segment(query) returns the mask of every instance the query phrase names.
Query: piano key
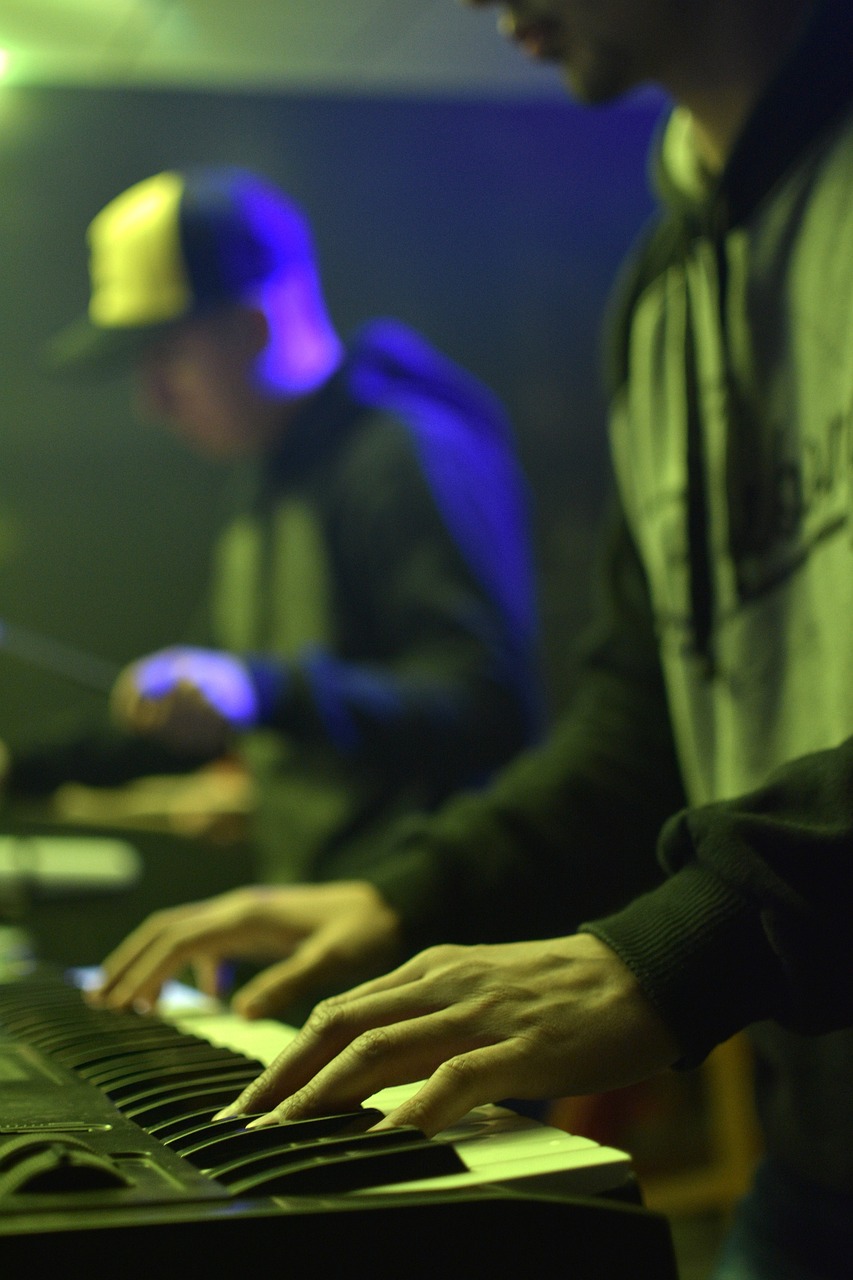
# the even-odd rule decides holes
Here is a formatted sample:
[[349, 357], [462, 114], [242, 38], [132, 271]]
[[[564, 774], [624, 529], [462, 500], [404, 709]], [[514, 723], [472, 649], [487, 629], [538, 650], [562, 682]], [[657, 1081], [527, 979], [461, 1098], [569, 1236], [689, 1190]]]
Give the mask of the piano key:
[[[138, 1073], [100, 1084], [101, 1091], [117, 1105], [125, 1101], [130, 1103], [139, 1098], [144, 1091], [152, 1086], [165, 1091], [183, 1083], [197, 1084], [204, 1080], [219, 1080], [223, 1083], [247, 1078], [245, 1063], [224, 1064], [209, 1063], [201, 1061], [181, 1067], [176, 1065], [168, 1068]], [[251, 1079], [258, 1074], [259, 1064], [249, 1064], [252, 1072]]]
[[[106, 1090], [109, 1085], [127, 1080], [152, 1078], [156, 1080], [159, 1074], [166, 1076], [178, 1070], [183, 1070], [208, 1068], [213, 1070], [247, 1064], [245, 1060], [227, 1050], [218, 1050], [214, 1047], [199, 1045], [128, 1055], [112, 1060], [109, 1064], [80, 1070], [78, 1074], [93, 1084]], [[250, 1064], [260, 1070], [260, 1064], [256, 1061]]]
[[[135, 1012], [121, 1014], [89, 1007], [72, 987], [62, 987], [53, 974], [48, 981], [0, 984], [0, 1021], [8, 1015], [26, 1019], [33, 1035], [54, 1034], [53, 1017], [63, 1026], [63, 1036], [74, 1035], [78, 1044], [95, 1046], [109, 1039], [111, 1054], [119, 1043], [124, 1050], [164, 1031], [232, 1048], [244, 1062], [247, 1049], [262, 1063], [269, 1063], [297, 1032], [270, 1020], [248, 1023], [232, 1015], [207, 1009], [143, 1016]], [[630, 1159], [625, 1154], [529, 1121], [498, 1108], [479, 1108], [451, 1131], [450, 1137], [473, 1172], [459, 1176], [460, 1184], [471, 1185], [489, 1180], [525, 1177], [541, 1171], [570, 1169], [579, 1175], [588, 1166], [591, 1171], [591, 1186], [602, 1186], [608, 1177], [613, 1181], [630, 1176]], [[224, 1089], [221, 1081], [201, 1084], [197, 1081], [164, 1094], [160, 1088], [141, 1099], [122, 1099], [119, 1110], [151, 1134], [158, 1140], [206, 1126], [219, 1126], [212, 1117], [239, 1094], [244, 1082], [229, 1080]], [[400, 1091], [386, 1090], [367, 1103], [385, 1114], [401, 1102]], [[238, 1117], [238, 1126], [248, 1124], [249, 1117]]]
[[99, 1064], [107, 1064], [115, 1059], [160, 1048], [174, 1047], [176, 1041], [163, 1035], [131, 1036], [110, 1037], [105, 1035], [94, 1035], [90, 1033], [73, 1044], [69, 1043], [64, 1047], [52, 1051], [51, 1055], [70, 1069], [80, 1073]]
[[419, 1139], [375, 1145], [365, 1150], [346, 1150], [338, 1154], [326, 1153], [279, 1164], [271, 1162], [254, 1173], [228, 1184], [233, 1195], [319, 1195], [345, 1192], [466, 1172], [466, 1167], [452, 1145], [420, 1136]]
[[351, 1150], [365, 1150], [386, 1145], [400, 1145], [425, 1138], [421, 1132], [411, 1127], [399, 1127], [392, 1130], [368, 1132], [369, 1118], [364, 1116], [350, 1117], [346, 1126], [312, 1126], [297, 1121], [290, 1124], [268, 1126], [253, 1130], [234, 1131], [220, 1138], [210, 1134], [199, 1138], [190, 1146], [170, 1144], [197, 1167], [219, 1180], [227, 1182], [241, 1178], [272, 1163], [288, 1164], [312, 1156], [333, 1156]]
[[104, 1025], [39, 1029], [29, 1033], [17, 1032], [31, 1044], [52, 1055], [87, 1046], [97, 1047], [101, 1043], [123, 1045], [126, 1052], [130, 1044], [141, 1046], [147, 1043], [176, 1043], [176, 1037], [167, 1035], [155, 1024], [149, 1027], [126, 1023], [125, 1027]]
[[307, 1143], [323, 1137], [341, 1136], [365, 1132], [382, 1119], [384, 1113], [375, 1108], [363, 1108], [355, 1111], [285, 1122], [279, 1125], [252, 1130], [247, 1129], [248, 1118], [244, 1116], [198, 1125], [170, 1136], [160, 1137], [164, 1143], [195, 1163], [194, 1152], [217, 1165], [243, 1153], [297, 1141]]
[[248, 1071], [227, 1082], [215, 1081], [202, 1082], [173, 1092], [152, 1091], [131, 1103], [124, 1099], [119, 1108], [126, 1116], [145, 1128], [158, 1120], [186, 1115], [196, 1109], [209, 1106], [218, 1110], [235, 1100], [244, 1087], [256, 1078], [256, 1072]]
[[256, 1117], [255, 1113], [241, 1115], [233, 1118], [218, 1121], [213, 1119], [220, 1108], [207, 1106], [178, 1117], [172, 1117], [158, 1121], [146, 1126], [146, 1131], [165, 1145], [171, 1145], [173, 1139], [180, 1139], [191, 1134], [196, 1134], [203, 1129], [221, 1127], [223, 1132], [242, 1128]]

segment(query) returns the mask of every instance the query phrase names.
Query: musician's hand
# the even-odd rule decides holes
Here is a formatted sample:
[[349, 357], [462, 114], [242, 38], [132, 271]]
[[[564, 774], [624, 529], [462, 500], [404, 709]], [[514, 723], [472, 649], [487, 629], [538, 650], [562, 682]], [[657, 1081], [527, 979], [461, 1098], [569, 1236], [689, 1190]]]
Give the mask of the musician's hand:
[[111, 695], [111, 709], [115, 720], [127, 731], [156, 738], [174, 749], [214, 755], [228, 751], [234, 731], [251, 727], [258, 718], [258, 701], [255, 688], [245, 664], [231, 654], [211, 650], [183, 647], [175, 647], [157, 652], [130, 665], [119, 676]]
[[115, 1008], [152, 1007], [164, 982], [189, 964], [194, 967], [200, 988], [210, 995], [220, 995], [224, 963], [237, 957], [279, 961], [252, 979], [232, 998], [235, 1011], [250, 1019], [282, 1011], [297, 1000], [329, 984], [351, 982], [366, 974], [380, 972], [399, 957], [399, 920], [372, 885], [358, 881], [341, 881], [317, 885], [246, 887], [204, 901], [158, 911], [149, 917], [112, 952], [103, 965], [105, 976], [102, 986], [90, 996], [93, 1002]]
[[544, 941], [496, 946], [440, 946], [421, 953], [390, 974], [320, 1003], [294, 1041], [225, 1113], [269, 1112], [254, 1125], [351, 1108], [382, 1088], [427, 1079], [419, 1091], [381, 1124], [413, 1124], [430, 1136], [453, 1124], [474, 1106], [510, 1097], [537, 1099], [603, 1091], [640, 1080], [673, 1063], [679, 1056], [678, 1046], [630, 972], [611, 949], [589, 934]]

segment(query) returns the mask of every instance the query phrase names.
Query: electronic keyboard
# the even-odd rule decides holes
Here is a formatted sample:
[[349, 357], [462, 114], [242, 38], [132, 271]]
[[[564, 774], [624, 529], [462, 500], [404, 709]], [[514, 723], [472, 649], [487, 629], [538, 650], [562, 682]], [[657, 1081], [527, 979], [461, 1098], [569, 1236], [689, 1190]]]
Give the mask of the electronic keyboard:
[[362, 1263], [378, 1276], [485, 1276], [563, 1273], [577, 1280], [615, 1280], [620, 1275], [676, 1280], [668, 1224], [642, 1207], [628, 1154], [528, 1119], [503, 1106], [480, 1106], [433, 1140], [408, 1127], [370, 1133], [372, 1126], [417, 1087], [385, 1090], [350, 1112], [247, 1131], [248, 1118], [212, 1119], [287, 1043], [296, 1031], [274, 1021], [246, 1022], [211, 1005], [144, 1016], [91, 1008], [67, 974], [24, 962], [0, 980], [0, 1253], [7, 1276], [23, 1275], [23, 1266], [86, 1266], [90, 1275], [188, 1276], [207, 1268], [217, 1275], [297, 1265], [323, 1277]]

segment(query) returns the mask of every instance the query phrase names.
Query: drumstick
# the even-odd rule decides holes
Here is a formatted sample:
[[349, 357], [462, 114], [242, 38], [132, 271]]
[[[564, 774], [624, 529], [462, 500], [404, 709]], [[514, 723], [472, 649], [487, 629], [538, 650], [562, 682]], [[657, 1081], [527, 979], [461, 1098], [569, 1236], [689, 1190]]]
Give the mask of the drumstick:
[[93, 691], [107, 693], [111, 690], [121, 669], [119, 665], [28, 629], [0, 620], [0, 652], [5, 652], [43, 671], [66, 679]]

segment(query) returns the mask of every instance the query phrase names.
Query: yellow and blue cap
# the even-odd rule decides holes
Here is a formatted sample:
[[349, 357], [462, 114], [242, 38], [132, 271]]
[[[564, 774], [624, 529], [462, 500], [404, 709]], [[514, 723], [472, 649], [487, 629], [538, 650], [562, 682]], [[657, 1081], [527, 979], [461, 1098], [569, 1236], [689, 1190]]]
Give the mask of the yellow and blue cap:
[[58, 334], [47, 348], [47, 363], [56, 371], [98, 372], [122, 367], [178, 322], [245, 298], [252, 290], [288, 270], [294, 264], [314, 260], [310, 232], [301, 211], [268, 182], [247, 171], [233, 168], [203, 168], [186, 172], [166, 171], [141, 181], [119, 195], [101, 210], [88, 227], [90, 298], [87, 313]]

